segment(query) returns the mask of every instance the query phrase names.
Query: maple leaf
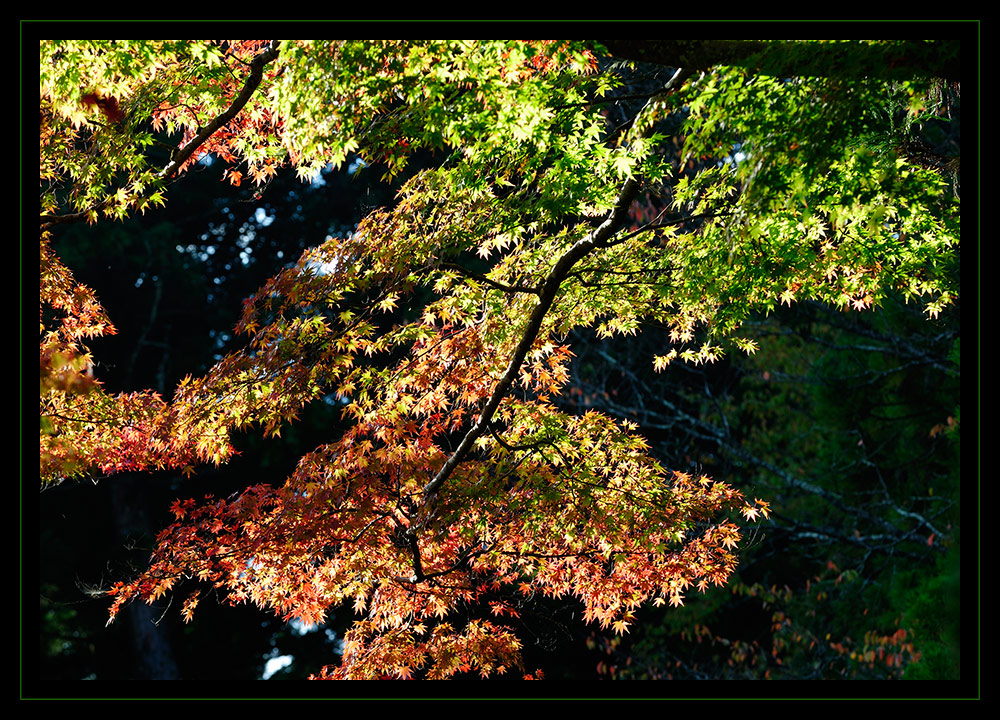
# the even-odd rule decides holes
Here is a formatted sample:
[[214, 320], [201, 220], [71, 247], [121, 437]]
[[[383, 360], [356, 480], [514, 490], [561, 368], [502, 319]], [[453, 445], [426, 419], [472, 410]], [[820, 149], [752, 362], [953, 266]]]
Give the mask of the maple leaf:
[[197, 593], [193, 593], [184, 601], [181, 613], [185, 623], [192, 621], [194, 611], [199, 601], [199, 596]]
[[176, 499], [170, 506], [170, 510], [178, 520], [183, 519], [186, 513], [186, 508], [180, 499]]

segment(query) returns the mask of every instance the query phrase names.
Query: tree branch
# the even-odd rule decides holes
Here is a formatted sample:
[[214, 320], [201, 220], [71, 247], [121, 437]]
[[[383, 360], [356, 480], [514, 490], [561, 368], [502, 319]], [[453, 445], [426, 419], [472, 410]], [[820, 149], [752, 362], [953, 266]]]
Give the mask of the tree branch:
[[[173, 155], [170, 161], [159, 173], [158, 182], [152, 183], [146, 188], [147, 194], [162, 187], [169, 179], [211, 136], [235, 117], [247, 103], [262, 81], [264, 67], [278, 57], [279, 53], [278, 45], [279, 41], [273, 40], [266, 49], [257, 54], [250, 63], [251, 71], [240, 93], [229, 107], [209, 123], [190, 141]], [[99, 211], [108, 206], [111, 197], [81, 212], [62, 215], [40, 215], [40, 222], [43, 228], [54, 225], [84, 221], [92, 212]]]
[[456, 263], [444, 262], [437, 266], [443, 269], [454, 270], [465, 276], [476, 280], [489, 286], [508, 294], [515, 293], [526, 293], [538, 295], [540, 291], [537, 287], [532, 287], [520, 285], [509, 286], [495, 281], [485, 276], [473, 272]]
[[245, 106], [262, 81], [264, 67], [279, 57], [278, 40], [272, 40], [268, 47], [253, 58], [250, 64], [251, 71], [240, 94], [228, 108], [209, 123], [186, 145], [178, 150], [166, 167], [160, 172], [160, 177], [164, 179], [168, 178], [182, 166], [200, 146], [206, 142], [213, 134], [233, 119]]
[[422, 490], [426, 505], [430, 503], [440, 487], [463, 460], [475, 442], [483, 435], [500, 403], [513, 383], [526, 356], [540, 331], [544, 318], [554, 301], [560, 285], [572, 267], [620, 229], [627, 219], [628, 208], [637, 196], [639, 185], [636, 180], [630, 178], [623, 187], [610, 216], [597, 228], [573, 245], [558, 259], [546, 278], [538, 294], [538, 301], [531, 313], [520, 340], [512, 355], [505, 371], [483, 409], [479, 418], [435, 476]]
[[[494, 413], [516, 378], [526, 356], [537, 337], [546, 314], [553, 304], [560, 285], [577, 262], [599, 248], [606, 247], [612, 237], [624, 227], [629, 218], [629, 210], [640, 189], [640, 181], [636, 178], [629, 178], [624, 184], [608, 217], [597, 227], [569, 248], [555, 263], [538, 292], [538, 301], [530, 315], [527, 324], [503, 374], [485, 405], [479, 418], [433, 478], [422, 490], [424, 510], [428, 512], [438, 490], [464, 459], [475, 443], [488, 429]], [[692, 73], [686, 70], [678, 69], [660, 94], [651, 99], [650, 103], [681, 86]]]

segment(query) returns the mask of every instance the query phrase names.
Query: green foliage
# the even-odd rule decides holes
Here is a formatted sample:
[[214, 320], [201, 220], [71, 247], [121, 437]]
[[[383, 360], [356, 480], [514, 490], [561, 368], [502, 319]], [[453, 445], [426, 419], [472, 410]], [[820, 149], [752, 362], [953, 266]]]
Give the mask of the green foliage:
[[896, 573], [892, 579], [889, 596], [892, 611], [900, 614], [908, 627], [912, 628], [915, 646], [920, 650], [920, 658], [905, 668], [904, 678], [914, 680], [957, 680], [961, 678], [960, 628], [961, 605], [960, 546], [957, 537], [946, 555], [940, 557], [933, 569], [916, 568]]

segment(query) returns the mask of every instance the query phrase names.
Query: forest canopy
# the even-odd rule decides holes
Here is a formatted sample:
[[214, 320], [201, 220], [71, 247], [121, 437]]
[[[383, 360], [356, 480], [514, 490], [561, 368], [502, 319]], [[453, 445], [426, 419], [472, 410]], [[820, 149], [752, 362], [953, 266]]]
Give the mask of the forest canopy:
[[[314, 626], [350, 614], [337, 655], [311, 674], [324, 679], [544, 676], [525, 662], [519, 619], [531, 603], [572, 602], [620, 676], [662, 677], [698, 667], [650, 649], [672, 621], [644, 630], [638, 617], [652, 607], [679, 614], [698, 601], [709, 612], [726, 586], [783, 613], [766, 649], [732, 642], [713, 676], [780, 673], [778, 653], [806, 674], [891, 677], [950, 665], [949, 627], [927, 629], [924, 598], [955, 578], [958, 537], [960, 142], [960, 52], [954, 41], [45, 41], [40, 44], [40, 482], [55, 494], [85, 479], [167, 476], [183, 486], [143, 568], [102, 588], [112, 620], [136, 604], [174, 597], [184, 622], [196, 622], [204, 597], [257, 606], [282, 619]], [[260, 266], [268, 224], [303, 215], [304, 191], [274, 189], [321, 187], [349, 174], [393, 190], [353, 222], [320, 217], [324, 235], [275, 251], [265, 278], [238, 298], [225, 288], [241, 267], [236, 261], [213, 280], [235, 320], [176, 382], [107, 378], [96, 344], [120, 331], [100, 293], [76, 274], [89, 266], [85, 228], [127, 228], [176, 204], [209, 168], [236, 201], [256, 208], [256, 233], [225, 251]], [[335, 410], [285, 478], [245, 476], [221, 497], [198, 483], [236, 460], [247, 437], [276, 438], [308, 423], [316, 407]], [[815, 558], [802, 559], [795, 582], [767, 585], [739, 580], [741, 557], [765, 526], [787, 540], [832, 543], [845, 551], [814, 572]], [[896, 590], [885, 589], [870, 636], [821, 635], [795, 586], [858, 589], [828, 604], [837, 621], [853, 613], [887, 562], [903, 562]], [[160, 258], [193, 246], [194, 238], [165, 243], [148, 232], [127, 241]], [[722, 645], [701, 618], [679, 631]], [[133, 346], [147, 350], [156, 304]], [[157, 294], [172, 256], [147, 275]], [[637, 634], [626, 672], [620, 637]], [[716, 397], [705, 389], [726, 377], [732, 391]], [[813, 377], [775, 395], [780, 379]], [[824, 512], [848, 520], [825, 526]]]

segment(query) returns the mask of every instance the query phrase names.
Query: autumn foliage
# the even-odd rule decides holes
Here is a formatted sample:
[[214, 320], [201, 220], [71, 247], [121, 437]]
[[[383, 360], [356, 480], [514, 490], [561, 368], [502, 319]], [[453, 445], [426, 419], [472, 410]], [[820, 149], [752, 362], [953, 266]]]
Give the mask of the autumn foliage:
[[[315, 675], [330, 679], [484, 676], [523, 671], [519, 640], [504, 619], [518, 615], [518, 598], [566, 598], [582, 604], [585, 621], [624, 634], [644, 604], [676, 606], [727, 581], [737, 567], [742, 526], [768, 518], [769, 505], [711, 477], [672, 470], [657, 460], [636, 426], [596, 411], [570, 414], [556, 402], [569, 380], [571, 329], [594, 328], [600, 337], [630, 336], [645, 322], [664, 327], [663, 352], [650, 360], [659, 369], [676, 360], [708, 363], [730, 346], [753, 352], [738, 330], [750, 312], [810, 298], [862, 311], [891, 290], [929, 296], [929, 314], [947, 304], [957, 291], [934, 271], [957, 247], [957, 210], [947, 203], [946, 182], [933, 173], [865, 154], [849, 143], [824, 151], [830, 174], [759, 187], [761, 176], [777, 171], [765, 141], [746, 165], [703, 163], [732, 141], [712, 122], [733, 101], [760, 102], [749, 78], [673, 70], [627, 109], [630, 124], [617, 127], [601, 105], [631, 95], [622, 78], [599, 70], [598, 49], [581, 43], [459, 42], [43, 42], [41, 53], [40, 470], [44, 484], [96, 473], [167, 469], [188, 472], [233, 456], [232, 433], [250, 428], [277, 435], [310, 402], [326, 396], [341, 404], [350, 429], [304, 456], [282, 486], [254, 484], [228, 498], [178, 499], [170, 508], [176, 521], [160, 533], [147, 570], [114, 584], [111, 618], [130, 600], [153, 601], [184, 586], [181, 614], [189, 621], [205, 592], [316, 624], [336, 608], [351, 607], [358, 618], [344, 639], [342, 660]], [[108, 394], [95, 376], [86, 341], [114, 330], [91, 291], [77, 283], [51, 250], [51, 237], [66, 221], [102, 222], [164, 202], [166, 186], [208, 154], [229, 164], [228, 182], [263, 186], [284, 167], [308, 178], [355, 155], [393, 175], [418, 151], [435, 152], [442, 162], [406, 181], [394, 207], [373, 212], [348, 237], [329, 237], [278, 273], [245, 302], [237, 330], [245, 343], [199, 377], [186, 377], [168, 399], [151, 392]], [[845, 95], [869, 102], [883, 90], [866, 85]], [[816, 90], [788, 85], [792, 105]], [[167, 164], [153, 162], [158, 145], [172, 146]], [[783, 205], [768, 194], [779, 185], [789, 193]], [[874, 234], [860, 244], [859, 228], [871, 225]], [[782, 90], [761, 80], [761, 93]]]

